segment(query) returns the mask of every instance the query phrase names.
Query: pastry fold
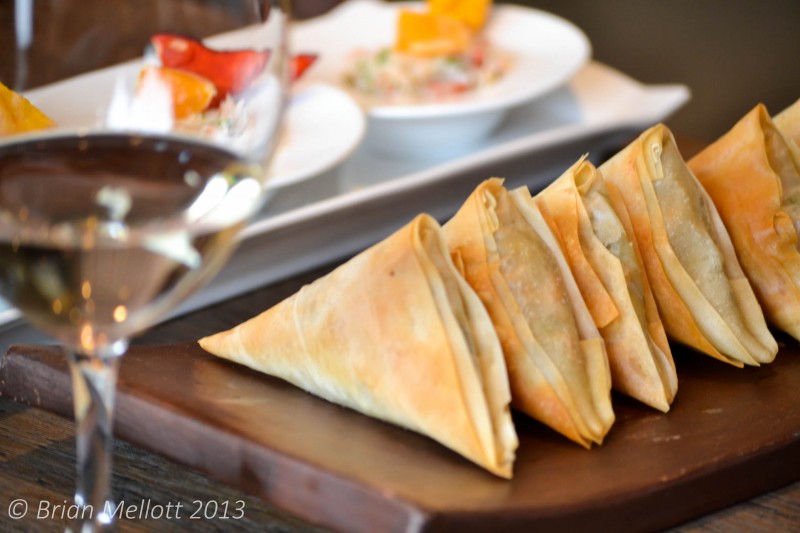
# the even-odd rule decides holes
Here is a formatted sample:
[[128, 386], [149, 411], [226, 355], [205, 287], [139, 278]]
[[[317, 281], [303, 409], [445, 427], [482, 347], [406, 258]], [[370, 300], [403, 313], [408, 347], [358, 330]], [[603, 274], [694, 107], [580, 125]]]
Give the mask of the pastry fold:
[[636, 244], [613, 209], [606, 189], [598, 170], [583, 157], [536, 197], [537, 204], [560, 244], [583, 297], [604, 340], [609, 360], [613, 388], [663, 412], [668, 411], [677, 391], [677, 375], [670, 348]]
[[610, 191], [614, 210], [619, 213], [626, 210], [631, 221], [627, 232], [636, 238], [667, 336], [718, 359], [739, 367], [771, 362], [777, 353], [777, 344], [768, 329], [761, 309], [736, 257], [730, 238], [710, 198], [683, 160], [669, 129], [660, 123], [642, 133], [638, 138], [600, 167], [600, 171]]
[[510, 390], [501, 346], [482, 302], [454, 268], [439, 224], [428, 215], [419, 215], [409, 224], [270, 309], [232, 329], [199, 340], [200, 345], [208, 352], [285, 380], [317, 396], [369, 415], [427, 435], [500, 477], [510, 478], [518, 441], [510, 412]]
[[479, 185], [452, 219], [445, 224], [445, 235], [455, 263], [486, 306], [503, 347], [512, 391], [512, 405], [585, 447], [601, 443], [614, 421], [610, 397], [611, 380], [604, 345], [557, 243], [527, 190], [523, 188], [510, 193], [503, 187], [501, 179], [493, 178]]
[[777, 127], [786, 138], [788, 140], [794, 143], [795, 147], [800, 147], [800, 98], [796, 102], [776, 115], [774, 118], [774, 122]]
[[688, 164], [712, 199], [730, 235], [742, 267], [750, 281], [769, 322], [800, 340], [800, 253], [798, 249], [798, 228], [800, 224], [800, 159], [796, 159], [793, 149], [778, 129], [763, 105], [759, 104], [746, 115], [728, 132], [692, 159]]

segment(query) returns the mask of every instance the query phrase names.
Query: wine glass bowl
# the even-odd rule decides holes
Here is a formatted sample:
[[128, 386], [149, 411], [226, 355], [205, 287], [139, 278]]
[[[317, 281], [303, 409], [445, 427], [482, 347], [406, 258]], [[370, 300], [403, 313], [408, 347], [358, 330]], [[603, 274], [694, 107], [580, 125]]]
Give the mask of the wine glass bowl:
[[[0, 109], [4, 135], [0, 136], [0, 294], [18, 308], [30, 322], [65, 346], [73, 378], [78, 462], [75, 504], [86, 508], [74, 529], [88, 532], [110, 525], [114, 519], [109, 487], [114, 395], [118, 365], [131, 337], [162, 319], [221, 268], [235, 247], [238, 233], [264, 202], [266, 171], [278, 136], [290, 74], [286, 43], [289, 12], [281, 1], [121, 0], [103, 4], [106, 18], [74, 5], [68, 16], [72, 26], [59, 19], [70, 2], [15, 0], [13, 17], [0, 10], [0, 33], [15, 36], [12, 68], [0, 67], [0, 83], [14, 91]], [[55, 52], [63, 48], [70, 73], [85, 72], [41, 85], [39, 66], [61, 61]], [[74, 52], [102, 39], [104, 48], [87, 60], [88, 69], [75, 68]], [[126, 24], [126, 31], [109, 32], [108, 22], [133, 13], [139, 25]], [[42, 28], [63, 28], [50, 34]]]
[[153, 324], [209, 276], [230, 253], [236, 234], [260, 204], [261, 186], [254, 169], [237, 165], [229, 152], [184, 141], [128, 136], [91, 136], [68, 136], [11, 145], [1, 150], [0, 193], [0, 292], [22, 309], [30, 321], [65, 344], [79, 347], [84, 342], [101, 343], [129, 336]]

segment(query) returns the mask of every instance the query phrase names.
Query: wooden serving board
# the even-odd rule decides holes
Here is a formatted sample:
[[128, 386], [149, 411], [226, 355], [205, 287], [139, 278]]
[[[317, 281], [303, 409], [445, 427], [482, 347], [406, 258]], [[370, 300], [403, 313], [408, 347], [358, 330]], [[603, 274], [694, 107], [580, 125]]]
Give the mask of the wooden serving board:
[[[123, 361], [118, 392], [116, 435], [121, 438], [208, 473], [225, 482], [254, 493], [314, 523], [344, 531], [592, 531], [611, 530], [642, 531], [662, 529], [800, 479], [800, 352], [795, 341], [780, 339], [784, 345], [775, 363], [759, 368], [736, 369], [695, 353], [674, 349], [681, 387], [671, 413], [664, 415], [617, 395], [614, 399], [617, 420], [604, 445], [588, 452], [524, 416], [515, 416], [520, 442], [513, 481], [498, 479], [431, 440], [320, 400], [286, 383], [208, 355], [194, 343], [133, 348]], [[0, 374], [0, 393], [71, 417], [71, 395], [66, 363], [59, 349], [45, 346], [14, 346], [5, 357]]]

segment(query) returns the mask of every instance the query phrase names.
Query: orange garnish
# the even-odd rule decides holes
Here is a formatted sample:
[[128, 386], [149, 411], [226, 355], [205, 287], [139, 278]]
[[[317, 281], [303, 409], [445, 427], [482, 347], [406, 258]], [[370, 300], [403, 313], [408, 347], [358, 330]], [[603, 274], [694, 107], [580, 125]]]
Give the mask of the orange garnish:
[[462, 52], [468, 47], [472, 34], [467, 24], [459, 20], [447, 16], [424, 12], [418, 12], [404, 9], [399, 12], [395, 47], [397, 51], [419, 56], [432, 56], [454, 54]]
[[53, 127], [55, 123], [24, 97], [0, 83], [0, 136], [9, 135]]
[[205, 78], [190, 72], [165, 67], [147, 66], [142, 69], [139, 80], [139, 90], [145, 83], [149, 83], [154, 79], [160, 82], [169, 89], [172, 100], [174, 115], [176, 119], [183, 119], [202, 112], [207, 109], [218, 92], [213, 83]]
[[428, 0], [428, 7], [431, 13], [451, 17], [466, 23], [473, 31], [479, 31], [484, 25], [492, 4], [492, 0]]

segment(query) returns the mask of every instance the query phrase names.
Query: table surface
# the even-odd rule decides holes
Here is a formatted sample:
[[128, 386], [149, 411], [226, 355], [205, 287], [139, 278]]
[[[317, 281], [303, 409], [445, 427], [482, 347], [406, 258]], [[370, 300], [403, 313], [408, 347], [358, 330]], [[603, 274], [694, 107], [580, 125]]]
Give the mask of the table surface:
[[[26, 407], [0, 397], [0, 530], [4, 523], [26, 531], [53, 530], [54, 522], [64, 526], [68, 520], [48, 511], [42, 511], [50, 515], [47, 520], [35, 519], [34, 508], [38, 514], [41, 505], [69, 503], [74, 480], [74, 462], [73, 425], [71, 421], [38, 409]], [[304, 522], [257, 498], [241, 492], [204, 475], [124, 442], [116, 442], [115, 447], [114, 494], [117, 501], [149, 503], [153, 506], [182, 503], [183, 509], [195, 509], [197, 505], [213, 500], [239, 506], [244, 502], [244, 517], [236, 522], [216, 520], [189, 520], [184, 513], [179, 520], [127, 519], [120, 522], [121, 531], [166, 531], [261, 530], [291, 532], [319, 531], [312, 525]], [[238, 322], [259, 311], [264, 302], [276, 301], [294, 292], [303, 284], [323, 275], [329, 267], [301, 274], [290, 279], [159, 325], [135, 340], [133, 344], [158, 344], [188, 341]], [[701, 531], [798, 531], [800, 527], [800, 482], [788, 486], [701, 518], [675, 529], [682, 532]], [[29, 516], [18, 522], [8, 521], [8, 506], [18, 498], [25, 499], [30, 507]]]
[[[116, 501], [148, 503], [152, 506], [182, 505], [183, 513], [180, 520], [126, 519], [119, 522], [120, 531], [192, 531], [251, 530], [293, 532], [320, 531], [314, 526], [304, 522], [257, 498], [234, 489], [204, 475], [124, 442], [117, 441], [114, 450], [115, 467], [112, 484]], [[64, 506], [70, 505], [74, 484], [74, 427], [71, 421], [41, 410], [20, 405], [7, 398], [0, 398], [0, 530], [51, 531], [64, 527], [68, 522]], [[264, 301], [273, 302], [294, 292], [303, 284], [323, 274], [328, 267], [299, 275], [291, 279], [171, 321], [154, 328], [134, 341], [139, 344], [158, 344], [190, 340], [230, 326], [262, 310]], [[788, 486], [693, 521], [676, 529], [681, 532], [704, 531], [800, 531], [800, 482]], [[230, 509], [245, 507], [243, 517], [237, 520], [194, 520], [187, 518], [197, 507], [211, 501], [228, 502]], [[20, 521], [9, 518], [10, 507], [17, 499], [24, 499], [29, 507], [27, 516]], [[102, 2], [82, 2], [80, 16], [107, 15], [107, 8], [92, 9], [90, 5], [103, 6]], [[0, 75], [9, 75], [14, 62], [0, 51]], [[0, 21], [10, 19], [10, 1], [0, 4]], [[16, 332], [17, 338], [37, 338], [24, 328]], [[58, 76], [64, 72], [36, 71], [37, 76]], [[0, 30], [0, 44], [4, 42], [10, 34]], [[65, 15], [78, 12], [66, 10], [61, 2]], [[75, 57], [67, 56], [62, 66]], [[86, 56], [79, 59], [85, 64]]]

